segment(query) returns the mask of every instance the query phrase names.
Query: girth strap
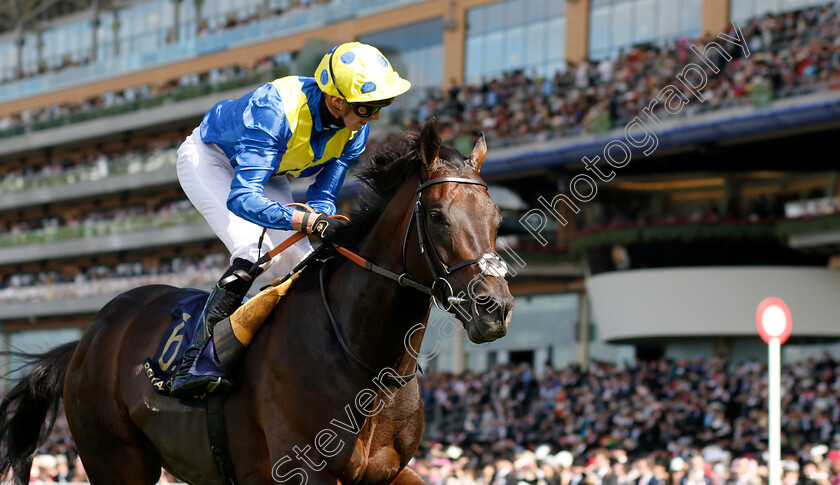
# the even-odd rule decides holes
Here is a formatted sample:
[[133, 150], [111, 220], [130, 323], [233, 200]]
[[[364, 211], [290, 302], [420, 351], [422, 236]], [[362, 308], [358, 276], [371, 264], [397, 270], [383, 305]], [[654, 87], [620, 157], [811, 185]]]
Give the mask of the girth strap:
[[211, 452], [218, 471], [223, 480], [226, 485], [238, 485], [233, 463], [230, 454], [225, 429], [223, 410], [223, 404], [229, 393], [217, 393], [210, 395], [207, 399], [207, 406], [206, 410], [207, 426], [208, 435], [210, 443]]

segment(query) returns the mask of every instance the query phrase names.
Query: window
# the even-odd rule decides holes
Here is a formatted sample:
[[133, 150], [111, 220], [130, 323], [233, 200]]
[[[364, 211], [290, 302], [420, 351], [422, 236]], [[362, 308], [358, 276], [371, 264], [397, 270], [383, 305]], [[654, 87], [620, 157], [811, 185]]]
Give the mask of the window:
[[827, 0], [731, 0], [731, 7], [730, 14], [732, 19], [741, 24], [755, 17], [760, 17], [768, 14], [779, 13], [828, 4]]
[[467, 28], [465, 60], [465, 77], [468, 82], [474, 82], [510, 71], [522, 70], [531, 75], [551, 75], [565, 63], [565, 2], [550, 0], [506, 0], [494, 4], [470, 9], [467, 13]]
[[590, 8], [589, 58], [599, 59], [611, 56], [634, 45], [646, 43], [662, 43], [682, 37], [697, 38], [701, 34], [702, 0], [592, 0]]
[[17, 60], [17, 47], [12, 40], [0, 43], [0, 80], [12, 79], [14, 76]]

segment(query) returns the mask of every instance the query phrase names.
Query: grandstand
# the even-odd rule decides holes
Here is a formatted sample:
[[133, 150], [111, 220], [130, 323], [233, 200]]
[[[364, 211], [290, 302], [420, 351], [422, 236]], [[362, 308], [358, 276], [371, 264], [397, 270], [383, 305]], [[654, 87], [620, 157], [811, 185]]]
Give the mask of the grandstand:
[[[225, 250], [179, 190], [174, 171], [175, 148], [214, 102], [246, 93], [260, 83], [290, 73], [309, 73], [323, 50], [339, 40], [355, 39], [380, 46], [415, 87], [389, 111], [373, 132], [373, 141], [382, 142], [434, 115], [441, 121], [447, 141], [463, 149], [478, 131], [486, 132], [491, 151], [482, 173], [506, 215], [502, 240], [523, 267], [510, 282], [517, 301], [511, 338], [477, 348], [449, 338], [430, 366], [441, 369], [486, 368], [496, 363], [565, 364], [599, 358], [611, 360], [689, 356], [697, 353], [737, 359], [761, 355], [750, 315], [763, 294], [788, 297], [796, 323], [790, 356], [813, 352], [799, 343], [830, 342], [840, 335], [831, 318], [839, 309], [831, 290], [838, 285], [837, 167], [817, 153], [829, 153], [840, 104], [836, 40], [840, 24], [836, 6], [815, 1], [770, 0], [512, 0], [243, 1], [233, 3], [159, 0], [130, 2], [34, 2], [31, 11], [6, 20], [0, 43], [0, 309], [5, 348], [54, 343], [76, 337], [103, 303], [131, 286], [153, 282], [207, 288], [225, 264]], [[631, 147], [622, 163], [612, 159], [592, 167], [587, 160], [619, 156], [610, 141], [622, 139], [663, 88], [677, 82], [687, 66], [700, 64], [707, 75], [700, 97], [684, 86], [685, 109], [654, 108], [655, 128], [636, 122], [651, 144]], [[358, 186], [350, 182], [341, 209], [348, 210]]]
[[[625, 450], [660, 451], [657, 474], [681, 476], [682, 467], [668, 460], [686, 450], [715, 444], [723, 426], [735, 428], [737, 439], [725, 443], [733, 454], [761, 453], [752, 393], [767, 351], [755, 332], [754, 309], [765, 296], [784, 297], [793, 311], [793, 337], [785, 346], [786, 389], [805, 398], [786, 403], [790, 455], [807, 456], [811, 443], [835, 441], [840, 409], [834, 401], [840, 279], [840, 189], [833, 139], [840, 125], [840, 6], [824, 0], [91, 0], [18, 2], [0, 17], [0, 324], [3, 348], [43, 348], [77, 338], [99, 308], [122, 291], [151, 282], [208, 289], [227, 266], [227, 252], [181, 192], [173, 169], [178, 145], [217, 100], [241, 96], [263, 82], [292, 73], [310, 75], [324, 50], [341, 41], [356, 40], [377, 45], [414, 86], [373, 126], [371, 149], [436, 115], [447, 142], [467, 152], [478, 132], [485, 132], [491, 150], [481, 172], [505, 217], [498, 252], [518, 274], [508, 279], [517, 303], [508, 337], [479, 347], [443, 331], [447, 321], [435, 313], [424, 345], [429, 436], [462, 447], [454, 451], [432, 448], [419, 464], [428, 479], [455, 474], [465, 483], [482, 478], [477, 464], [496, 460], [494, 472], [528, 466], [501, 463], [536, 440], [575, 453], [576, 462], [557, 466], [558, 480], [583, 468], [576, 455], [592, 451], [609, 420], [620, 422], [613, 439]], [[349, 211], [360, 186], [347, 182], [339, 210]], [[669, 85], [679, 106], [652, 103]], [[840, 454], [813, 463], [820, 473], [840, 464]], [[709, 377], [701, 402], [691, 402], [697, 379]], [[637, 398], [655, 408], [654, 415], [634, 416]], [[49, 453], [65, 454], [68, 444], [54, 442]], [[652, 401], [674, 402], [673, 413], [655, 406]], [[721, 424], [723, 418], [750, 416], [734, 424]], [[295, 182], [296, 194], [303, 197], [307, 183]], [[564, 432], [582, 437], [577, 443], [558, 436]], [[445, 372], [473, 371], [456, 379]], [[570, 414], [596, 415], [576, 422]], [[689, 441], [676, 436], [689, 426]], [[654, 433], [660, 417], [669, 424]], [[502, 391], [512, 402], [493, 398]], [[808, 485], [827, 485], [816, 477]]]

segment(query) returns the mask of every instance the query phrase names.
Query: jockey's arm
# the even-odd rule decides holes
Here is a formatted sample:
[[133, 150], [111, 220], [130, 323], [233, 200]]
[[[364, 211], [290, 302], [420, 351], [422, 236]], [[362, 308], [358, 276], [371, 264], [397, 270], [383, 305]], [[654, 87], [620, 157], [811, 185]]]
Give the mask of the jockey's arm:
[[[307, 191], [307, 204], [317, 212], [323, 212], [330, 216], [336, 214], [336, 199], [345, 179], [346, 174], [351, 164], [356, 161], [349, 162], [339, 158], [330, 162], [319, 171], [315, 180], [310, 186]], [[307, 174], [305, 170], [300, 176], [306, 176]]]
[[231, 184], [231, 191], [228, 198], [227, 206], [230, 211], [246, 220], [266, 228], [291, 230], [291, 216], [294, 210], [284, 206], [262, 194], [266, 183], [273, 173], [271, 169], [262, 169], [254, 168], [243, 171], [238, 166]]
[[291, 217], [294, 210], [279, 203], [264, 195], [264, 188], [270, 177], [277, 172], [282, 155], [280, 147], [284, 147], [285, 143], [279, 142], [267, 132], [257, 129], [247, 129], [246, 136], [236, 144], [237, 151], [233, 161], [235, 162], [235, 171], [226, 205], [230, 211], [246, 220], [267, 228], [291, 230]]
[[334, 215], [336, 211], [336, 198], [344, 182], [348, 169], [357, 162], [359, 156], [364, 152], [369, 134], [369, 127], [365, 126], [362, 130], [358, 131], [355, 136], [344, 148], [340, 157], [329, 162], [321, 168], [320, 166], [312, 167], [303, 171], [300, 177], [308, 177], [318, 172], [315, 182], [310, 186], [307, 192], [307, 204], [317, 212], [323, 212], [329, 215]]

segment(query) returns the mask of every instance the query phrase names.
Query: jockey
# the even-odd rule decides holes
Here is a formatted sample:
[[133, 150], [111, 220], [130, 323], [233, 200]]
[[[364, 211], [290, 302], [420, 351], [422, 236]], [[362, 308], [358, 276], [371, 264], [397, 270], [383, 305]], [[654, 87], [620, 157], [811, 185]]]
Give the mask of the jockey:
[[[170, 393], [174, 397], [190, 397], [205, 390], [212, 383], [211, 390], [232, 390], [234, 383], [226, 379], [202, 374], [193, 366], [203, 346], [212, 335], [214, 325], [232, 314], [241, 304], [257, 273], [265, 269], [276, 277], [288, 273], [312, 248], [305, 238], [277, 256], [264, 268], [252, 268], [260, 256], [299, 231], [317, 236], [323, 243], [329, 241], [343, 221], [330, 218], [336, 211], [335, 201], [348, 169], [363, 152], [368, 138], [370, 121], [379, 119], [379, 110], [409, 89], [410, 83], [400, 77], [380, 51], [369, 45], [353, 42], [336, 46], [324, 56], [313, 77], [290, 76], [267, 83], [239, 99], [220, 101], [205, 115], [202, 122], [178, 149], [177, 176], [186, 195], [231, 252], [231, 266], [214, 287], [200, 316], [194, 337], [175, 376]], [[285, 205], [293, 202], [288, 177], [307, 177], [316, 176], [307, 192], [308, 204], [316, 213], [295, 210]], [[258, 244], [263, 228], [268, 228], [261, 248]]]

